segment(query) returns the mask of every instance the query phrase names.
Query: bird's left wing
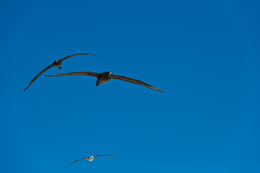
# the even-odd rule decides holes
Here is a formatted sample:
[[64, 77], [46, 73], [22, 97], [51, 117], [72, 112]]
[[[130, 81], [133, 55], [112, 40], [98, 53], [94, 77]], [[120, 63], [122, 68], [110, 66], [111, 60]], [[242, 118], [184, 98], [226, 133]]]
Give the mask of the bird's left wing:
[[45, 68], [34, 77], [27, 86], [24, 90], [25, 92], [30, 86], [39, 76], [52, 67], [56, 65], [53, 64], [51, 64]]
[[111, 75], [112, 80], [113, 79], [117, 79], [132, 83], [144, 86], [149, 88], [160, 92], [165, 92], [163, 91], [158, 89], [153, 86], [139, 80], [134, 79], [122, 76], [116, 75]]
[[73, 54], [65, 57], [60, 60], [63, 61], [74, 56], [83, 55], [91, 55], [95, 56], [96, 54], [83, 53], [79, 53], [77, 54]]
[[101, 73], [87, 72], [73, 72], [69, 73], [58, 74], [52, 75], [45, 75], [46, 77], [50, 77], [65, 76], [78, 76], [85, 75], [94, 77], [98, 77], [100, 74]]
[[76, 160], [73, 162], [67, 165], [66, 167], [70, 166], [75, 163], [80, 161], [83, 160], [89, 159], [89, 157], [85, 158], [83, 158]]

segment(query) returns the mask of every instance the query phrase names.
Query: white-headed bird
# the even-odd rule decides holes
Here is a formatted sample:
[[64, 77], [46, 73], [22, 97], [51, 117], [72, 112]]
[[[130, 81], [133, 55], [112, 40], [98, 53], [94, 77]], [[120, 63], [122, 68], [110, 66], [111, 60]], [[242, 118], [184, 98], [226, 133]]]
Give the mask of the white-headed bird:
[[106, 155], [93, 155], [95, 156], [91, 156], [83, 158], [76, 160], [73, 162], [67, 165], [66, 167], [71, 166], [73, 164], [82, 160], [87, 160], [91, 162], [97, 157], [103, 157], [101, 156], [108, 157], [112, 157], [116, 158], [116, 156]]

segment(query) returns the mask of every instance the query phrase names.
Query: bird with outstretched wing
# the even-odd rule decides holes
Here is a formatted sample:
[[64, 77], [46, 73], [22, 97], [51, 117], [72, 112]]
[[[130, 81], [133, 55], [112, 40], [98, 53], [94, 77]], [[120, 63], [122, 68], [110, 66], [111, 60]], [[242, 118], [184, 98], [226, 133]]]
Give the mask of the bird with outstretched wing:
[[108, 82], [111, 79], [115, 79], [124, 81], [132, 83], [139, 85], [141, 85], [149, 88], [160, 92], [165, 92], [163, 91], [158, 89], [153, 86], [142, 81], [131, 78], [125, 77], [126, 76], [113, 75], [112, 72], [95, 73], [93, 72], [70, 72], [72, 73], [67, 73], [51, 75], [44, 75], [47, 77], [67, 76], [79, 76], [84, 75], [88, 76], [97, 77], [96, 86], [100, 85], [100, 84]]
[[100, 157], [109, 157], [118, 158], [116, 156], [106, 155], [95, 155], [93, 156], [86, 157], [84, 158], [78, 159], [67, 165], [66, 167], [70, 166], [82, 160], [87, 160], [91, 162], [95, 159], [93, 158]]
[[56, 67], [60, 69], [61, 69], [61, 65], [63, 61], [74, 56], [83, 55], [93, 55], [95, 56], [96, 54], [83, 53], [79, 53], [77, 54], [73, 54], [65, 57], [61, 59], [57, 59], [51, 64], [38, 73], [30, 82], [24, 90], [25, 92], [35, 80], [46, 71], [51, 68], [55, 66]]

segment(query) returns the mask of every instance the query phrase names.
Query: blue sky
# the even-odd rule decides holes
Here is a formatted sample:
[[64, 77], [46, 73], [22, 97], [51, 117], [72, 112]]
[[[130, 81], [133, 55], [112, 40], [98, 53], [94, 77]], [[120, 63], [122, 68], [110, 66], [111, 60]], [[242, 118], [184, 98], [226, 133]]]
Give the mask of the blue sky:
[[[152, 1], [78, 1], [46, 1], [8, 1], [0, 3], [1, 23], [0, 31], [1, 67], [2, 79], [0, 104], [1, 104], [0, 128], [1, 132], [1, 172], [19, 173], [86, 172], [126, 172], [138, 172], [219, 173], [260, 172], [259, 109], [259, 73], [260, 23], [259, 2], [255, 1], [214, 0]], [[46, 78], [42, 76], [25, 93], [23, 90], [35, 74], [57, 58], [80, 52], [95, 53], [99, 56], [78, 56], [64, 62], [62, 70], [52, 69], [44, 74], [52, 74], [79, 71], [91, 71], [96, 72], [111, 71], [115, 74], [123, 75], [145, 81], [165, 91], [164, 94], [142, 87], [120, 81], [111, 81], [96, 88], [94, 78], [81, 76], [75, 77]], [[83, 161], [68, 168], [63, 167], [72, 161], [93, 154], [111, 154], [121, 158], [98, 158], [93, 162]]]

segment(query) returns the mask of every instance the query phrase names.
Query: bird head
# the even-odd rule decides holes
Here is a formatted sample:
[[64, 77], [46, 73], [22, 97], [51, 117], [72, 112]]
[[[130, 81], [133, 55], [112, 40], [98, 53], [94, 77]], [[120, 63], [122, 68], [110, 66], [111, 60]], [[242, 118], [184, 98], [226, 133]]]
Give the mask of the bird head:
[[54, 59], [56, 60], [52, 63], [56, 64], [60, 63], [60, 60], [58, 59]]

